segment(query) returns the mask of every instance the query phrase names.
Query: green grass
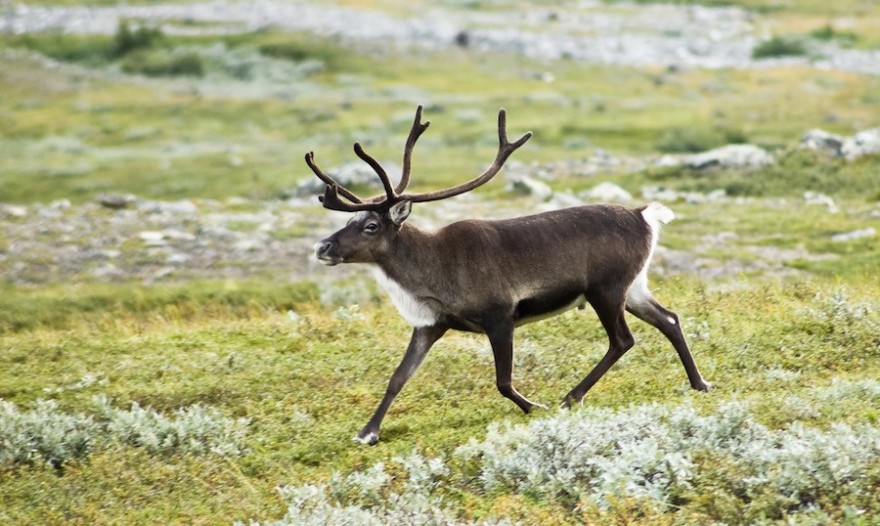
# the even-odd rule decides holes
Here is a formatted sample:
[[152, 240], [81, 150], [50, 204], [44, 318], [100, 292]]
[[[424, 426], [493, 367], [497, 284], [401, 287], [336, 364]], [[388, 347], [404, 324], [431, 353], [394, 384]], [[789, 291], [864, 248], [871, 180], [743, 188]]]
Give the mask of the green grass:
[[186, 319], [202, 316], [211, 309], [219, 309], [218, 314], [246, 317], [264, 315], [264, 308], [282, 312], [313, 300], [318, 292], [309, 283], [279, 285], [270, 283], [229, 281], [224, 282], [197, 282], [153, 288], [144, 288], [114, 285], [83, 285], [79, 287], [18, 287], [0, 284], [0, 334], [40, 329], [61, 330], [76, 326], [85, 320], [93, 324], [102, 318], [109, 326], [122, 320], [145, 322], [152, 317], [160, 321], [166, 316], [176, 319]]
[[[494, 390], [491, 356], [484, 338], [454, 334], [440, 342], [390, 411], [379, 447], [358, 447], [349, 440], [371, 414], [407, 341], [408, 329], [387, 304], [361, 307], [359, 318], [344, 320], [310, 303], [292, 305], [303, 317], [294, 324], [274, 296], [253, 288], [233, 301], [223, 292], [180, 300], [181, 288], [125, 290], [119, 303], [105, 300], [108, 290], [77, 287], [41, 295], [13, 295], [5, 304], [23, 312], [41, 311], [50, 295], [66, 321], [20, 325], [0, 336], [0, 397], [26, 408], [50, 391], [65, 411], [87, 411], [93, 395], [105, 394], [121, 406], [134, 402], [165, 412], [200, 402], [219, 409], [223, 415], [250, 418], [245, 456], [223, 459], [185, 455], [153, 456], [134, 447], [93, 453], [80, 461], [71, 461], [60, 476], [46, 466], [2, 470], [4, 520], [21, 523], [176, 522], [222, 523], [228, 520], [280, 517], [283, 510], [273, 488], [279, 484], [321, 483], [336, 471], [347, 473], [416, 449], [426, 455], [447, 455], [473, 437], [482, 437], [490, 422], [526, 423], [542, 415], [523, 416]], [[593, 407], [625, 408], [631, 404], [689, 402], [707, 410], [731, 398], [764, 400], [804, 394], [834, 378], [869, 379], [879, 374], [877, 340], [858, 321], [817, 323], [805, 312], [825, 309], [841, 286], [821, 281], [746, 286], [724, 291], [707, 289], [693, 281], [665, 280], [656, 284], [657, 296], [680, 314], [701, 370], [718, 388], [709, 394], [691, 393], [675, 354], [658, 333], [634, 321], [638, 344], [589, 394], [584, 402]], [[574, 312], [518, 330], [516, 385], [530, 397], [550, 404], [559, 399], [599, 359], [605, 348], [604, 335], [590, 312]], [[485, 493], [461, 479], [452, 493], [456, 513], [508, 517], [506, 503], [513, 497], [521, 514], [574, 524], [577, 515], [559, 503], [521, 500], [504, 492]], [[844, 305], [878, 305], [880, 290], [873, 286], [845, 287]], [[795, 380], [786, 384], [762, 379], [769, 368], [798, 372]], [[106, 378], [106, 382], [75, 387], [88, 373]], [[867, 409], [847, 413], [849, 422], [866, 421]], [[770, 408], [759, 417], [773, 427], [777, 414]], [[850, 330], [838, 323], [855, 323]]]
[[615, 177], [623, 185], [636, 190], [642, 185], [658, 185], [682, 191], [707, 192], [723, 188], [729, 196], [748, 197], [767, 197], [802, 196], [806, 192], [818, 192], [837, 197], [870, 203], [880, 201], [880, 182], [874, 175], [880, 167], [880, 159], [876, 156], [867, 156], [850, 163], [829, 159], [809, 150], [792, 149], [777, 152], [777, 162], [767, 167], [749, 171], [730, 169], [695, 170], [685, 167], [650, 168], [641, 173]]

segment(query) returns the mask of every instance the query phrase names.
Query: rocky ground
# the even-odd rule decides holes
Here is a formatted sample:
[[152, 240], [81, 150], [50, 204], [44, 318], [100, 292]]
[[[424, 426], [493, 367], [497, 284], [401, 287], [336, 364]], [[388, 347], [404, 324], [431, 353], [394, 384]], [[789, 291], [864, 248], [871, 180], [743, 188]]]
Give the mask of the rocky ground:
[[455, 46], [514, 53], [542, 59], [563, 59], [624, 66], [735, 68], [777, 67], [780, 63], [811, 64], [819, 68], [880, 75], [880, 50], [844, 49], [832, 42], [812, 41], [807, 56], [757, 60], [751, 57], [753, 47], [765, 37], [755, 22], [757, 14], [735, 7], [707, 7], [692, 5], [608, 5], [599, 1], [582, 1], [567, 7], [563, 13], [551, 6], [541, 8], [476, 11], [454, 2], [438, 2], [425, 12], [392, 14], [298, 0], [216, 0], [178, 5], [119, 6], [99, 8], [81, 7], [33, 7], [10, 0], [0, 0], [0, 32], [17, 34], [40, 31], [111, 34], [121, 19], [143, 20], [161, 26], [166, 33], [189, 34], [239, 33], [272, 28], [307, 31], [364, 45], [380, 42], [382, 47], [442, 49]]
[[[258, 201], [236, 198], [220, 201], [203, 199], [168, 202], [146, 200], [130, 195], [105, 195], [92, 202], [75, 205], [66, 200], [30, 205], [0, 204], [0, 273], [10, 282], [21, 284], [55, 283], [77, 280], [105, 282], [138, 280], [146, 282], [269, 276], [281, 280], [334, 280], [360, 273], [358, 268], [346, 266], [322, 269], [312, 255], [313, 243], [345, 224], [348, 214], [321, 209], [307, 179], [299, 186], [300, 195], [286, 200]], [[615, 159], [603, 152], [592, 159], [532, 165], [513, 163], [502, 177], [512, 199], [487, 200], [474, 193], [417, 208], [411, 220], [418, 226], [432, 228], [463, 218], [500, 218], [593, 202], [618, 202], [635, 206], [654, 199], [671, 204], [680, 203], [732, 206], [750, 201], [727, 196], [723, 190], [706, 193], [681, 193], [657, 187], [644, 187], [638, 197], [595, 176], [596, 185], [580, 193], [554, 192], [550, 185], [558, 172], [592, 174], [611, 167], [646, 165], [647, 159]], [[786, 276], [797, 272], [787, 265], [790, 261], [835, 258], [834, 254], [813, 254], [801, 249], [780, 249], [758, 245], [734, 232], [720, 232], [694, 238], [687, 253], [658, 246], [654, 269], [659, 274], [689, 274], [707, 278], [730, 278], [744, 272]], [[803, 197], [803, 205], [824, 207], [830, 213], [840, 212], [830, 197], [810, 192]], [[376, 176], [345, 166], [328, 171], [344, 181]], [[867, 230], [847, 234], [854, 239], [877, 235]], [[739, 250], [745, 257], [723, 257], [716, 254]], [[780, 206], [767, 198], [767, 207]]]

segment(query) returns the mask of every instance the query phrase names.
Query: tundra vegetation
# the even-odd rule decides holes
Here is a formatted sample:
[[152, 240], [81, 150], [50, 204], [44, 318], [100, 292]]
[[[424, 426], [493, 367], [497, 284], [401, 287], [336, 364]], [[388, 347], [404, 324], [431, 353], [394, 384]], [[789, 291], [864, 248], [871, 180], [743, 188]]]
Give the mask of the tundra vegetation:
[[[106, 34], [0, 33], [0, 455], [0, 522], [11, 524], [729, 524], [879, 524], [880, 516], [880, 348], [880, 158], [875, 153], [850, 160], [797, 146], [803, 133], [816, 127], [846, 137], [880, 125], [880, 76], [771, 61], [754, 68], [718, 69], [601, 65], [457, 46], [439, 49], [395, 48], [279, 29], [213, 34], [170, 30], [200, 28], [194, 19], [153, 26], [133, 18]], [[425, 103], [434, 122], [414, 154], [413, 185], [419, 192], [454, 185], [485, 167], [497, 148], [493, 116], [506, 107], [511, 128], [535, 133], [496, 181], [442, 207], [414, 206], [410, 222], [440, 225], [451, 217], [515, 215], [585, 198], [598, 183], [613, 182], [634, 196], [629, 204], [661, 199], [679, 215], [662, 233], [651, 285], [657, 298], [677, 312], [703, 374], [716, 388], [705, 394], [691, 391], [667, 341], [651, 327], [631, 318], [637, 345], [589, 392], [580, 408], [564, 412], [555, 406], [608, 347], [604, 332], [592, 314], [574, 311], [517, 330], [514, 382], [524, 394], [553, 408], [525, 415], [496, 392], [491, 351], [484, 337], [454, 332], [439, 342], [390, 410], [379, 445], [367, 448], [351, 441], [376, 406], [408, 340], [411, 330], [364, 273], [314, 267], [308, 248], [345, 221], [294, 190], [310, 174], [301, 156], [315, 149], [328, 169], [354, 160], [350, 144], [360, 140], [377, 159], [398, 161], [414, 107]], [[767, 58], [779, 42], [797, 42], [805, 54], [826, 43], [877, 53], [880, 17], [860, 0], [788, 3], [745, 0], [722, 3], [747, 8], [768, 43], [753, 52]], [[251, 238], [290, 248], [290, 261], [203, 260], [193, 247], [219, 231], [221, 239]], [[751, 143], [773, 154], [774, 163], [750, 168], [719, 166], [706, 169], [665, 161], [730, 143]], [[549, 201], [511, 191], [507, 173], [548, 174]], [[433, 3], [376, 0], [335, 4], [401, 16]], [[506, 9], [496, 2], [444, 2], [446, 8], [478, 17]], [[143, 221], [143, 232], [160, 219], [177, 223], [157, 236], [115, 232], [123, 221]], [[619, 161], [597, 174], [580, 172], [578, 161], [609, 157]], [[142, 205], [96, 206], [107, 193], [138, 196]], [[566, 2], [516, 3], [516, 10], [564, 11]], [[79, 267], [66, 266], [64, 257], [80, 252], [103, 254]], [[259, 246], [243, 245], [230, 253], [263, 254]], [[116, 273], [106, 274], [103, 257], [115, 262]], [[637, 9], [612, 2], [602, 9]], [[66, 0], [27, 6], [79, 4]]]

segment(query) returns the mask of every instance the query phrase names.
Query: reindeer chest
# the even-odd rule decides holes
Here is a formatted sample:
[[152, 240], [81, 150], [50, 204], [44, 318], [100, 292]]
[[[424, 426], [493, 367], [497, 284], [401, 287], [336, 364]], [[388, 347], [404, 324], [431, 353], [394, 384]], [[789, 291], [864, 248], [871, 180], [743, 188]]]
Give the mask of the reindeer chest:
[[414, 327], [421, 327], [430, 326], [436, 324], [440, 316], [433, 307], [427, 302], [418, 298], [399, 283], [391, 278], [380, 268], [374, 266], [373, 271], [374, 277], [379, 284], [387, 293], [395, 306], [403, 318]]

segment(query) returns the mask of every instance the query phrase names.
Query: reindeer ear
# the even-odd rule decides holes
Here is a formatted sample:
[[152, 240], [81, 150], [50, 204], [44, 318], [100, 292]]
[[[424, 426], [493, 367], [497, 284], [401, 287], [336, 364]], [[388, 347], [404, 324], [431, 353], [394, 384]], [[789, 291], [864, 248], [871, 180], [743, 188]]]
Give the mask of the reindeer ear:
[[412, 202], [408, 200], [401, 200], [393, 205], [389, 210], [389, 219], [396, 225], [400, 227], [409, 215], [411, 211]]

